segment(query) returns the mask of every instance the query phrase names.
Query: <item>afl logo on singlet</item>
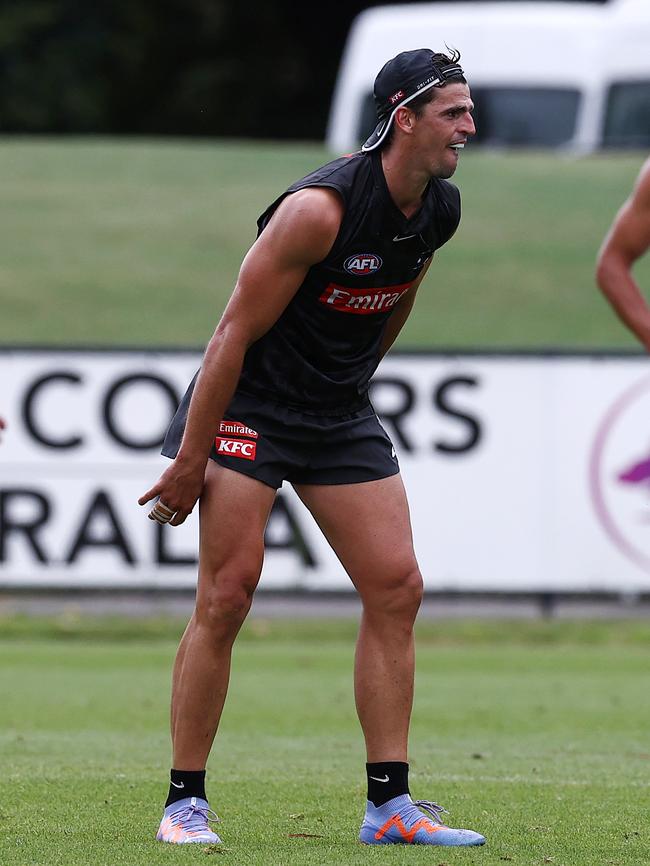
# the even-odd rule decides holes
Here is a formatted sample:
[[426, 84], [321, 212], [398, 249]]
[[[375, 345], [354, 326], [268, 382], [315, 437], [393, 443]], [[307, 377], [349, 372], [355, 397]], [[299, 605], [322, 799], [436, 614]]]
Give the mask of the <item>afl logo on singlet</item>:
[[361, 254], [356, 254], [348, 258], [344, 263], [344, 269], [349, 273], [360, 276], [372, 274], [381, 268], [383, 261], [379, 256], [372, 254], [365, 253]]

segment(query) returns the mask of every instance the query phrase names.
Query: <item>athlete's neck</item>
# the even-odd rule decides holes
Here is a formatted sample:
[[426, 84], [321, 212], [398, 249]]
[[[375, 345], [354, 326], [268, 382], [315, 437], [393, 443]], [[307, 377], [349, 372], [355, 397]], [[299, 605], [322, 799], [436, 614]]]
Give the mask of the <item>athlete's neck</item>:
[[422, 199], [430, 179], [429, 173], [414, 167], [399, 153], [395, 147], [390, 147], [381, 153], [381, 164], [388, 189], [391, 197], [397, 206], [407, 218], [412, 217], [422, 205]]

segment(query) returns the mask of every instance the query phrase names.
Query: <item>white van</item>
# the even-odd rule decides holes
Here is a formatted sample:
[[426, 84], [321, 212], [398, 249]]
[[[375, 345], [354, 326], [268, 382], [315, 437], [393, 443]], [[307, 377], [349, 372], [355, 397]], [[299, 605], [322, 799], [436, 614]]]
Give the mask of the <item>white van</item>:
[[422, 3], [372, 8], [359, 15], [353, 24], [344, 53], [333, 100], [326, 142], [335, 153], [357, 148], [377, 123], [372, 95], [374, 77], [383, 64], [400, 51], [423, 47], [445, 51], [445, 45], [459, 50], [475, 105], [476, 141], [485, 145], [509, 147], [560, 147], [584, 152], [602, 148], [648, 148], [650, 144], [650, 0], [612, 0], [604, 5], [569, 2], [462, 2]]

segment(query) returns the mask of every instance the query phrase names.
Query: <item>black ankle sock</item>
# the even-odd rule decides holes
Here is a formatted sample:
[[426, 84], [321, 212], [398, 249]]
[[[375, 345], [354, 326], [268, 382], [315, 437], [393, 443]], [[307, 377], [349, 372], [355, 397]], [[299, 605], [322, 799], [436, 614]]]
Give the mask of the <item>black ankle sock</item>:
[[366, 767], [368, 779], [368, 799], [377, 807], [382, 805], [398, 795], [409, 794], [408, 779], [409, 764], [404, 762], [379, 762], [377, 763], [367, 763]]
[[165, 804], [165, 808], [173, 803], [186, 798], [195, 797], [207, 800], [205, 789], [205, 779], [206, 771], [184, 771], [172, 769], [170, 773], [170, 784], [168, 797]]

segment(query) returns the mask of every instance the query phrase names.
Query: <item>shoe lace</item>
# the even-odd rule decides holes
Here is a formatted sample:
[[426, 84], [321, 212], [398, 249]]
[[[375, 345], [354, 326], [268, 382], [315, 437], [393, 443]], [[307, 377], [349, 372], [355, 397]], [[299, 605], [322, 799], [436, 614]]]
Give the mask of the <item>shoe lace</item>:
[[220, 823], [220, 818], [212, 809], [190, 804], [183, 807], [170, 815], [174, 822], [179, 821], [185, 823], [188, 829], [194, 829], [197, 824], [207, 826], [211, 823]]
[[448, 810], [445, 809], [439, 805], [431, 801], [425, 800], [414, 801], [414, 805], [433, 817], [437, 824], [445, 826], [442, 817], [442, 813], [449, 814]]

